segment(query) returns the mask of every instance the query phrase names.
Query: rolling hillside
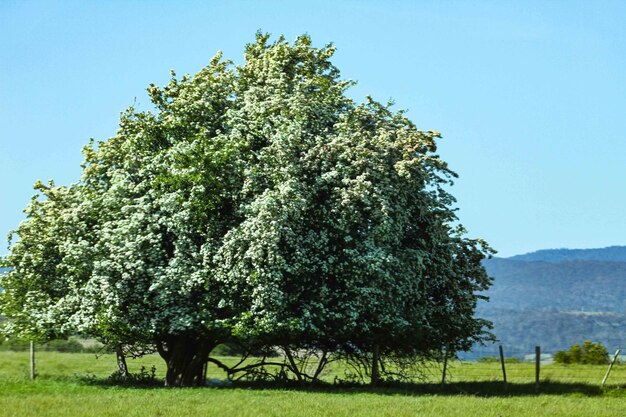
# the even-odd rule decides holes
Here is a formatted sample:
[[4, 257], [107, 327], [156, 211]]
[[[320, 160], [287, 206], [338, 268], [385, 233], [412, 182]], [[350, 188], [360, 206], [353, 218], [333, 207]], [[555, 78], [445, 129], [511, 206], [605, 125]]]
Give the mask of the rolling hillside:
[[586, 261], [578, 260], [555, 262], [533, 261], [524, 261], [505, 259], [493, 259], [486, 262], [486, 268], [495, 281], [489, 292], [493, 307], [508, 309], [521, 309], [562, 310], [614, 312], [622, 313], [626, 312], [626, 262], [613, 262], [590, 260]]
[[611, 247], [603, 249], [569, 250], [565, 249], [545, 250], [504, 259], [497, 258], [486, 261], [485, 265], [489, 273], [494, 279], [494, 284], [487, 293], [491, 302], [479, 304], [478, 315], [493, 321], [495, 334], [502, 344], [515, 351], [531, 351], [535, 345], [541, 345], [545, 352], [552, 352], [589, 339], [602, 342], [610, 350], [621, 346], [626, 347], [626, 247]]
[[535, 261], [557, 262], [571, 260], [588, 260], [622, 262], [626, 262], [626, 246], [611, 246], [611, 247], [591, 249], [553, 249], [541, 250], [526, 254], [518, 255], [508, 258], [512, 260]]

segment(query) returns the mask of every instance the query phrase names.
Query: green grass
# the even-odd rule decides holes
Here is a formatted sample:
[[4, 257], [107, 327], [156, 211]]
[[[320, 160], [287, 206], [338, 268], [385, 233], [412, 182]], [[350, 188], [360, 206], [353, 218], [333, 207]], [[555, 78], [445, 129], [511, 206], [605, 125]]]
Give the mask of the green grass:
[[[434, 367], [427, 374], [429, 381], [372, 388], [366, 386], [316, 387], [282, 387], [250, 384], [224, 388], [210, 388], [182, 389], [123, 387], [101, 384], [115, 369], [114, 355], [104, 355], [96, 359], [93, 354], [69, 354], [42, 352], [37, 355], [38, 380], [28, 380], [29, 369], [28, 352], [0, 352], [0, 416], [225, 416], [495, 416], [622, 416], [626, 405], [626, 391], [618, 385], [626, 382], [626, 366], [616, 366], [609, 381], [612, 385], [601, 391], [599, 383], [606, 370], [605, 366], [572, 366], [544, 365], [541, 374], [550, 379], [542, 381], [540, 394], [534, 392], [534, 366], [530, 364], [509, 364], [508, 369], [511, 382], [505, 392], [502, 382], [499, 364], [451, 362], [451, 383], [442, 388], [438, 368]], [[163, 376], [164, 365], [156, 355], [128, 361], [131, 372], [138, 372], [140, 368], [156, 366], [158, 378]], [[208, 375], [213, 378], [224, 378], [219, 369], [211, 367]], [[331, 378], [341, 370], [337, 365], [326, 377]]]

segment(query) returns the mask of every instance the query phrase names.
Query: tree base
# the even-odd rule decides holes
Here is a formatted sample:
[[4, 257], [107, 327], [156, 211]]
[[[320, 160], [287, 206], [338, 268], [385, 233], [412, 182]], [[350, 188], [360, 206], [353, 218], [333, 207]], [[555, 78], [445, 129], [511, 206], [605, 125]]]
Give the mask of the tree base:
[[183, 387], [200, 386], [204, 384], [205, 380], [205, 366], [207, 362], [209, 354], [215, 344], [205, 339], [186, 335], [169, 336], [165, 342], [157, 343], [157, 348], [161, 357], [165, 360], [167, 367], [165, 385], [169, 387]]

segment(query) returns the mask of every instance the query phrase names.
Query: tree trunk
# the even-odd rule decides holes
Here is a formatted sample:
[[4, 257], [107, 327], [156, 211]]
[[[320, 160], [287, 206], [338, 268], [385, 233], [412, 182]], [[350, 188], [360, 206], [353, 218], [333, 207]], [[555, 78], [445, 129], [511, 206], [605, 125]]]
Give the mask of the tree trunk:
[[380, 348], [378, 344], [375, 344], [373, 347], [372, 361], [371, 378], [371, 385], [373, 386], [377, 385], [380, 379], [379, 367], [380, 355]]
[[160, 354], [166, 362], [167, 368], [165, 385], [171, 387], [179, 387], [198, 386], [204, 384], [204, 366], [207, 362], [208, 356], [215, 344], [206, 339], [187, 335], [169, 336], [165, 342], [157, 343], [157, 348]]
[[118, 370], [119, 373], [122, 378], [127, 378], [128, 376], [128, 369], [124, 354], [123, 349], [121, 344], [117, 344], [116, 347], [116, 355]]

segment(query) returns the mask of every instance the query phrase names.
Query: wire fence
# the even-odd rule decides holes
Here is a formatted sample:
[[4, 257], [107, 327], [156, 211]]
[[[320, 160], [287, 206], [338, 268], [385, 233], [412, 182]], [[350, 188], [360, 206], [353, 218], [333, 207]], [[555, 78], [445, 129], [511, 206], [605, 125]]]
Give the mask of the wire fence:
[[[626, 357], [609, 354], [609, 360], [616, 359], [614, 364], [588, 365], [554, 363], [554, 352], [541, 352], [537, 358], [537, 352], [503, 347], [503, 355], [500, 356], [499, 345], [487, 348], [475, 350], [458, 358], [450, 358], [445, 362], [432, 362], [422, 363], [404, 374], [409, 380], [418, 383], [441, 384], [449, 384], [479, 382], [499, 382], [513, 384], [529, 384], [550, 382], [613, 386], [626, 386]], [[95, 355], [84, 353], [39, 352], [36, 372], [45, 375], [75, 375], [94, 374], [100, 377], [105, 377], [116, 369], [114, 354]], [[35, 374], [33, 357], [29, 358], [28, 352], [0, 352], [0, 364], [4, 362], [0, 376], [11, 368], [15, 368], [14, 374]], [[157, 377], [164, 377], [165, 366], [161, 358], [156, 355], [149, 355], [143, 358], [129, 361], [129, 367], [132, 373], [143, 367], [147, 369], [156, 368]], [[350, 370], [348, 364], [338, 361], [330, 364], [320, 377], [327, 382], [346, 380], [346, 376]], [[207, 374], [207, 378], [222, 379], [227, 377], [223, 370], [210, 363]], [[239, 358], [223, 356], [222, 361], [228, 364], [237, 362]], [[310, 366], [314, 367], [318, 364], [313, 359]]]
[[[498, 345], [485, 349], [478, 349], [447, 362], [445, 378], [441, 373], [440, 377], [445, 383], [468, 382], [499, 381], [511, 383], [556, 382], [613, 385], [626, 385], [626, 358], [614, 354], [609, 350], [609, 363], [597, 365], [567, 364], [557, 363], [553, 360], [555, 352], [542, 352], [540, 348], [536, 351], [502, 348], [503, 352], [501, 357]], [[619, 353], [619, 348], [613, 352]]]

